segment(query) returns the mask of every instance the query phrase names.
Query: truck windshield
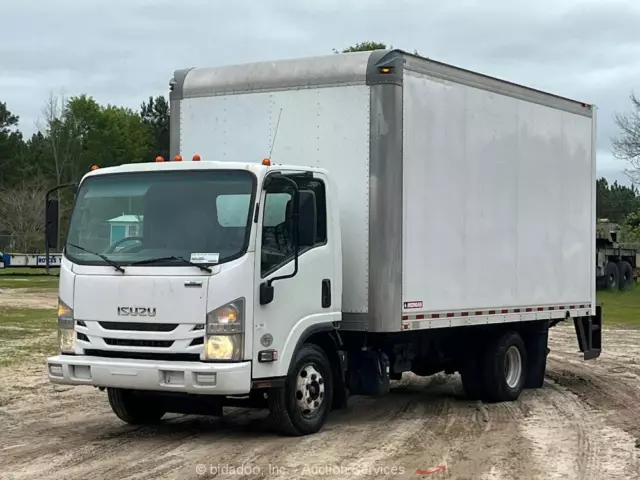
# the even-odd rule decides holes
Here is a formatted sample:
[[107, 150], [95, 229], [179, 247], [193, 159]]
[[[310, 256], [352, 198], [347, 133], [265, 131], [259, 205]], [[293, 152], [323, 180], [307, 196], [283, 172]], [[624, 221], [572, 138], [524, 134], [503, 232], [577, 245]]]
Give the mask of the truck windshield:
[[148, 266], [185, 266], [179, 258], [198, 263], [217, 264], [227, 262], [243, 255], [247, 249], [251, 224], [251, 212], [255, 194], [255, 175], [245, 171], [190, 171], [140, 172], [97, 175], [89, 178], [80, 186], [72, 214], [67, 237], [66, 256], [75, 263], [93, 265], [106, 265], [105, 257], [121, 266], [148, 262]]

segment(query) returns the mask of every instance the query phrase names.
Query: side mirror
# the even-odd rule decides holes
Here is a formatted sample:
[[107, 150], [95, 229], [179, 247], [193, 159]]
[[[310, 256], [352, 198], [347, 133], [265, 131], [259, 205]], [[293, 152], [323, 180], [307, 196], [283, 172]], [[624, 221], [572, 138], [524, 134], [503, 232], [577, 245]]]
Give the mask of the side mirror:
[[59, 219], [59, 201], [56, 199], [49, 199], [46, 204], [45, 223], [45, 231], [46, 241], [49, 248], [57, 248], [58, 244], [59, 225], [58, 221]]
[[264, 305], [268, 304], [272, 302], [274, 298], [274, 288], [270, 281], [260, 284], [260, 305]]

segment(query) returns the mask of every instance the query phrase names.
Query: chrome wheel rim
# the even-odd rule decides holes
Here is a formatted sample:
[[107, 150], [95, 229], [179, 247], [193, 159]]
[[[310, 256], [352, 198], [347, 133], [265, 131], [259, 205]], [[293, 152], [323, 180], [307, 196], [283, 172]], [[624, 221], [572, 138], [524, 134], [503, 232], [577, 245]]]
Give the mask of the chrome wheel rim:
[[522, 375], [523, 368], [522, 363], [522, 358], [519, 349], [515, 346], [511, 346], [507, 351], [505, 361], [505, 377], [507, 385], [511, 388], [516, 388]]
[[295, 394], [298, 408], [301, 414], [307, 418], [316, 415], [323, 403], [325, 395], [325, 383], [324, 379], [318, 370], [311, 364], [306, 364], [299, 370], [296, 381], [296, 390]]

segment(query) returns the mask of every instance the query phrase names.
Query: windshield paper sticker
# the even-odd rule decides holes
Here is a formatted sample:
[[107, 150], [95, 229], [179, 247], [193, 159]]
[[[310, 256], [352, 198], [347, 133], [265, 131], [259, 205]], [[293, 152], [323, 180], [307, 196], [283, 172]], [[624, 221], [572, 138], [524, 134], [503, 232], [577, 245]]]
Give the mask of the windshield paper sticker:
[[190, 260], [193, 263], [216, 264], [219, 262], [219, 253], [191, 253]]

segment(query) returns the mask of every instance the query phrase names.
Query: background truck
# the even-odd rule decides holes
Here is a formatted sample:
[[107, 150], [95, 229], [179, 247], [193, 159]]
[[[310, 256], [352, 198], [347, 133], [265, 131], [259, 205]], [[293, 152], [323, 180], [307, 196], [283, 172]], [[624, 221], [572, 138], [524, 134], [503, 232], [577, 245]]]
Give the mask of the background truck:
[[637, 250], [633, 245], [624, 245], [620, 225], [611, 222], [607, 219], [598, 219], [596, 230], [596, 275], [597, 285], [600, 289], [615, 290], [626, 290], [632, 288], [635, 283], [637, 263]]
[[[348, 395], [382, 395], [407, 371], [420, 375], [459, 371], [468, 396], [487, 401], [516, 400], [523, 389], [543, 386], [549, 326], [572, 319], [585, 360], [599, 356], [601, 349], [601, 310], [595, 301], [595, 107], [394, 50], [176, 71], [171, 86], [171, 161], [127, 165], [90, 171], [79, 184], [61, 268], [59, 322], [61, 354], [47, 359], [49, 378], [56, 383], [106, 387], [112, 409], [123, 420], [133, 424], [159, 421], [166, 412], [221, 414], [223, 405], [240, 405], [269, 408], [277, 426], [286, 434], [303, 435], [319, 431], [331, 409], [345, 408]], [[112, 224], [135, 223], [134, 232], [113, 242]], [[55, 238], [55, 208], [49, 206], [48, 237]]]

